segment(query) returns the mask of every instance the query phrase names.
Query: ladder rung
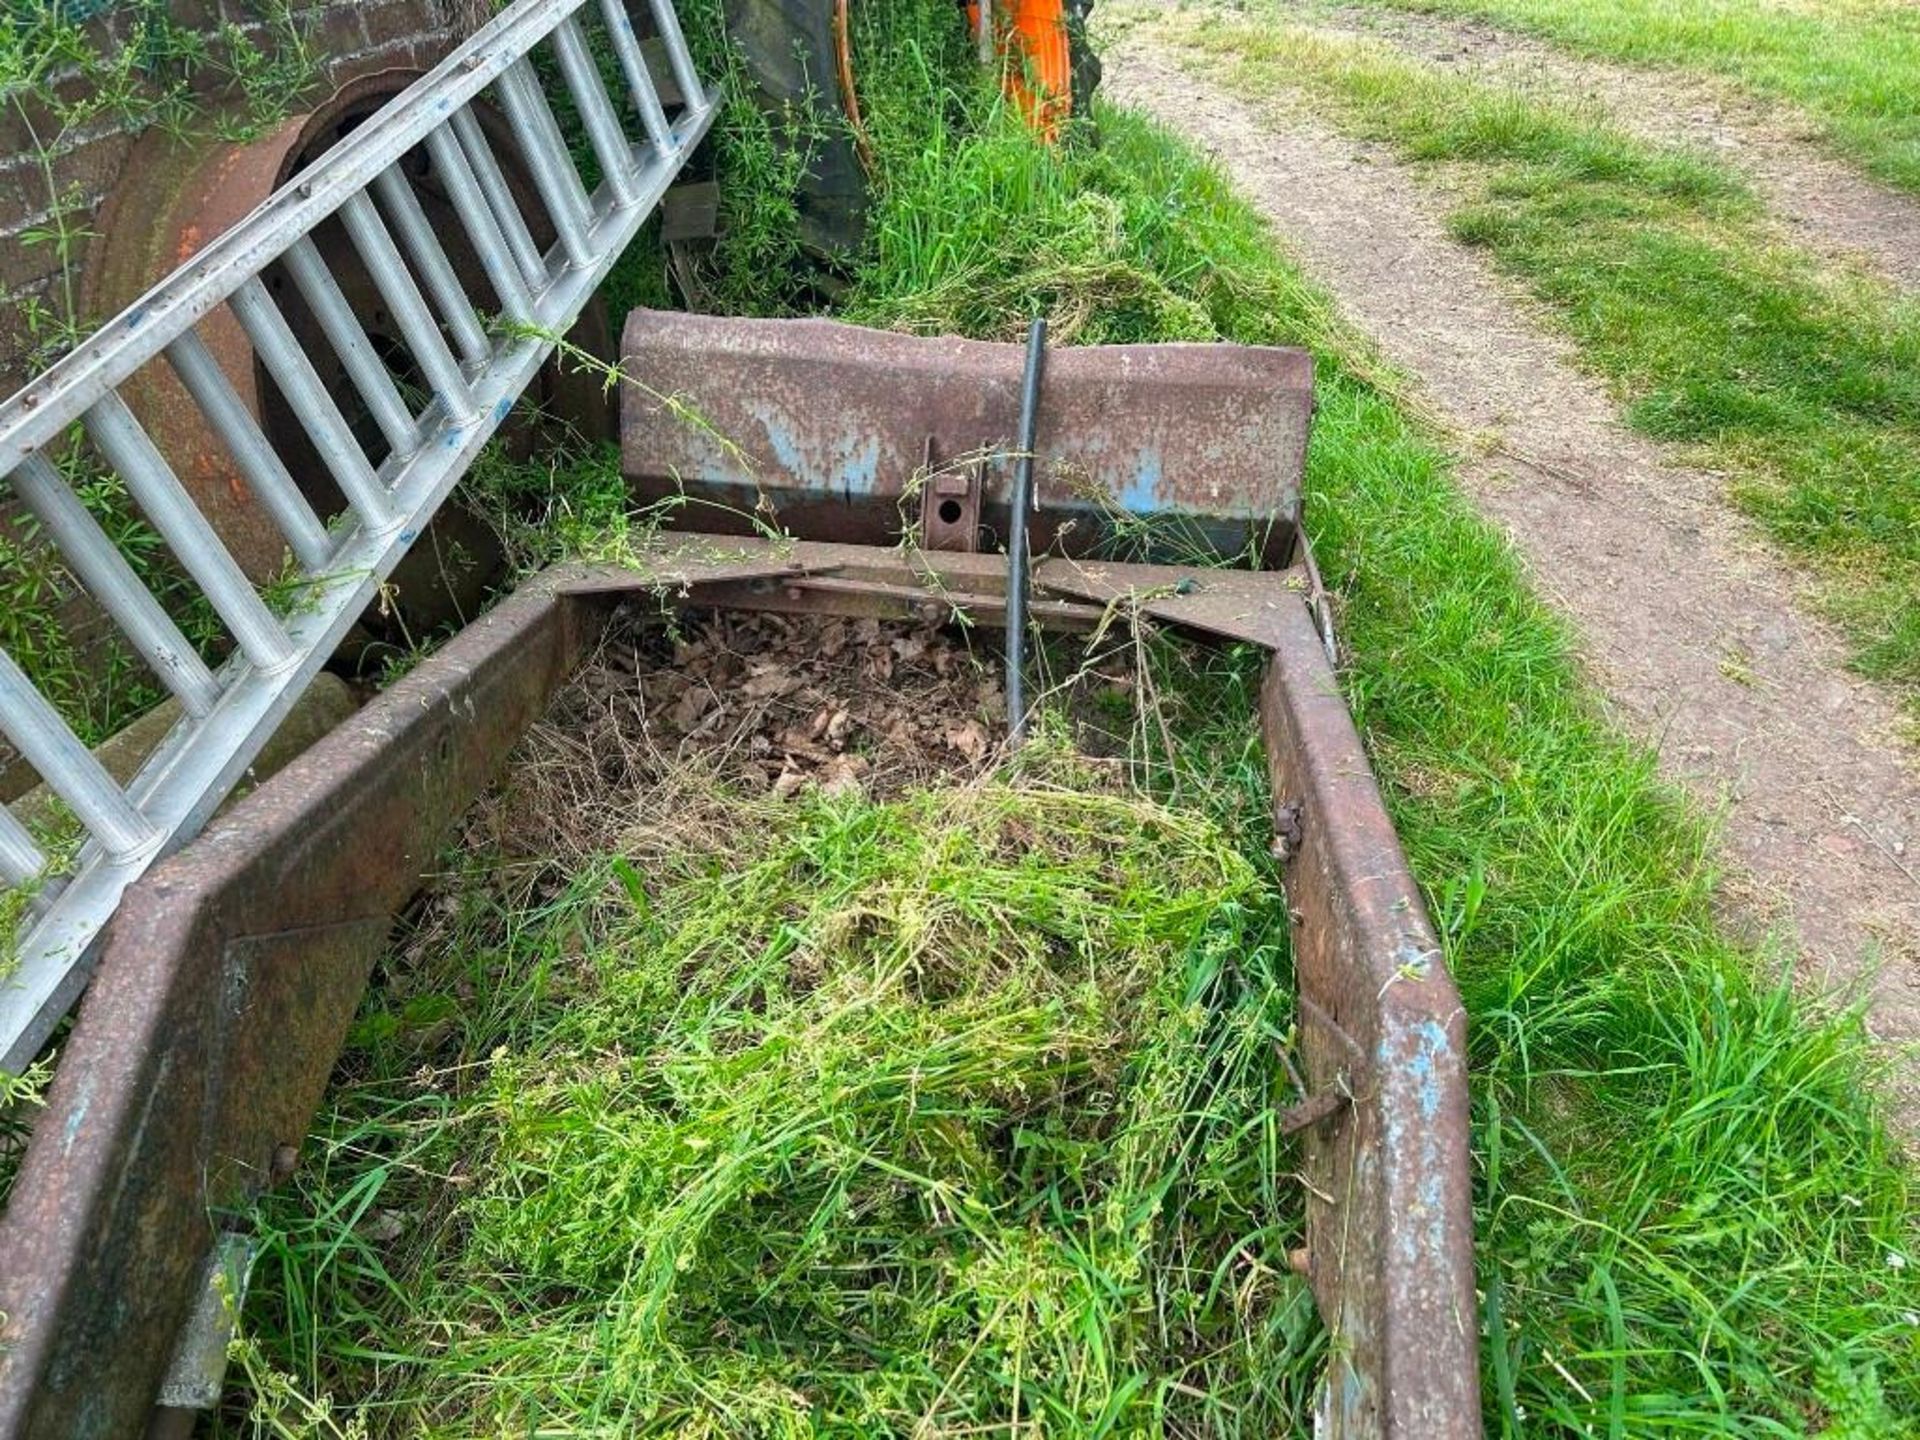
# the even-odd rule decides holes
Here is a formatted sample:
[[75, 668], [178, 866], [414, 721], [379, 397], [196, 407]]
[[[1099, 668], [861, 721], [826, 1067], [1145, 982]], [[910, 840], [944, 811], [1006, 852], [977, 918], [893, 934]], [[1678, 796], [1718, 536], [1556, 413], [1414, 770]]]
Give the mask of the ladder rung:
[[631, 95], [655, 151], [664, 158], [672, 154], [674, 147], [671, 129], [626, 7], [625, 0], [601, 0], [601, 9], [616, 56], [625, 75]]
[[596, 257], [588, 235], [591, 218], [587, 196], [567, 153], [543, 91], [528, 62], [524, 58], [506, 69], [496, 85], [509, 115], [521, 137], [520, 150], [571, 267], [578, 269], [589, 268]]
[[309, 572], [324, 570], [335, 548], [326, 530], [255, 420], [197, 333], [188, 329], [165, 351], [168, 361], [227, 448], [252, 492], [284, 535], [297, 561]]
[[456, 135], [497, 224], [517, 263], [528, 290], [537, 294], [548, 286], [552, 279], [543, 255], [534, 240], [479, 121], [469, 109], [455, 112], [451, 122]]
[[423, 438], [414, 416], [335, 279], [310, 237], [304, 236], [294, 242], [282, 260], [394, 453], [407, 456], [418, 450]]
[[35, 516], [81, 583], [115, 622], [136, 651], [191, 716], [204, 716], [223, 693], [213, 674], [96, 521], [49, 461], [37, 452], [24, 458], [11, 477], [15, 494]]
[[469, 384], [371, 200], [364, 191], [350, 198], [342, 207], [341, 218], [395, 320], [412, 355], [448, 417], [463, 424], [476, 413]]
[[119, 786], [35, 688], [6, 651], [0, 649], [0, 729], [39, 775], [70, 807], [110, 856], [119, 861], [138, 857], [159, 839], [158, 831], [133, 806]]
[[34, 883], [45, 871], [48, 860], [28, 831], [4, 804], [0, 804], [0, 886], [24, 886]]
[[155, 446], [116, 392], [110, 391], [87, 412], [84, 421], [87, 432], [120, 476], [153, 526], [226, 623], [243, 653], [257, 668], [270, 673], [293, 663], [299, 657], [278, 620], [273, 616]]
[[391, 223], [418, 269], [466, 364], [476, 368], [487, 362], [492, 350], [474, 306], [401, 167], [396, 165], [382, 172], [373, 182]]
[[446, 126], [429, 133], [426, 142], [435, 167], [494, 290], [505, 315], [527, 322], [535, 315], [534, 303], [520, 264], [512, 252], [459, 140]]
[[371, 533], [383, 533], [401, 523], [395, 504], [271, 296], [256, 276], [243, 283], [229, 299], [229, 305], [280, 390], [302, 424], [347, 503]]
[[651, 0], [651, 7], [658, 31], [666, 45], [673, 74], [685, 106], [695, 109], [705, 104], [706, 91], [699, 80], [672, 0]]
[[617, 205], [624, 206], [634, 203], [639, 194], [633, 145], [629, 142], [608, 99], [600, 74], [581, 36], [576, 20], [570, 16], [557, 27], [553, 40], [562, 75], [573, 98]]

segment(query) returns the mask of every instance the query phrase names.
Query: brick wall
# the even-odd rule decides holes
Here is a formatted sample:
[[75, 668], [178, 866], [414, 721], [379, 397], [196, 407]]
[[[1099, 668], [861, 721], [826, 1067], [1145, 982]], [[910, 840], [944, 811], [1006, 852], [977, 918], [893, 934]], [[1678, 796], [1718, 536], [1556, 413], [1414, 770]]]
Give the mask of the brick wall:
[[[62, 266], [51, 245], [31, 243], [32, 231], [47, 224], [55, 195], [73, 194], [80, 202], [70, 221], [82, 228], [116, 181], [137, 137], [122, 120], [104, 119], [53, 137], [46, 116], [24, 116], [10, 105], [0, 115], [0, 388], [10, 392], [22, 382], [22, 361], [29, 347], [19, 318], [26, 298], [37, 296], [58, 308]], [[307, 39], [322, 74], [314, 90], [319, 96], [355, 76], [404, 65], [429, 66], [492, 11], [488, 0], [377, 0], [373, 3], [301, 3], [291, 18]], [[168, 10], [176, 22], [209, 31], [231, 22], [257, 38], [268, 32], [259, 0], [173, 0]], [[95, 4], [102, 15], [91, 23], [103, 51], [120, 42], [127, 24], [111, 14], [117, 6]], [[84, 265], [84, 240], [75, 254], [76, 265]], [[50, 140], [51, 165], [38, 152]], [[79, 7], [66, 0], [70, 15]]]

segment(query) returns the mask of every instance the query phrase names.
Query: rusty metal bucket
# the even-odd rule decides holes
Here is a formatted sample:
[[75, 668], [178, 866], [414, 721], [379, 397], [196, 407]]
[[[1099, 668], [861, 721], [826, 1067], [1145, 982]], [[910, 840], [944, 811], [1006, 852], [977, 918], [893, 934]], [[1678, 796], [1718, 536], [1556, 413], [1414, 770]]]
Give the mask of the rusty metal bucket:
[[[925, 548], [996, 550], [1008, 534], [1009, 455], [1017, 429], [1023, 365], [1021, 346], [896, 334], [822, 320], [757, 321], [635, 310], [623, 333], [622, 459], [629, 483], [643, 499], [681, 503], [688, 528], [739, 534], [772, 525], [811, 539], [890, 545], [915, 528]], [[1312, 357], [1292, 348], [1162, 344], [1061, 349], [1049, 355], [1036, 449], [1040, 461], [1032, 542], [1035, 553], [1116, 554], [1143, 559], [1246, 558], [1271, 569], [1294, 557], [1312, 396]], [[977, 499], [970, 512], [921, 527], [924, 494], [950, 479], [974, 481]]]
[[[130, 890], [71, 1036], [0, 1230], [0, 1437], [123, 1437], [146, 1427], [219, 1245], [221, 1224], [292, 1167], [374, 960], [453, 826], [594, 642], [619, 599], [644, 592], [671, 606], [806, 610], [1004, 625], [1009, 564], [980, 548], [1002, 499], [989, 461], [969, 481], [975, 508], [945, 553], [911, 546], [700, 535], [668, 537], [631, 567], [567, 567], [530, 582]], [[1256, 570], [1109, 561], [1084, 554], [1133, 541], [1122, 524], [1066, 526], [1105, 513], [1097, 496], [1056, 485], [1041, 494], [1058, 549], [1033, 570], [1035, 622], [1090, 630], [1122, 607], [1204, 640], [1258, 646], [1268, 657], [1259, 711], [1297, 960], [1304, 1091], [1278, 1123], [1302, 1140], [1310, 1283], [1333, 1338], [1318, 1430], [1326, 1436], [1461, 1440], [1480, 1434], [1463, 1010], [1329, 664], [1307, 567]], [[644, 486], [699, 484], [735, 504], [749, 468], [713, 436], [740, 421], [756, 498], [828, 535], [890, 540], [945, 498], [925, 467], [926, 436], [959, 455], [990, 455], [1003, 441], [1005, 347], [953, 347], [966, 383], [927, 359], [858, 399], [848, 376], [870, 364], [841, 328], [807, 324], [788, 333], [741, 326], [676, 388], [712, 429], [689, 442], [660, 419], [662, 386], [628, 395], [626, 451]], [[1133, 352], [1060, 364], [1041, 452], [1077, 454], [1086, 484], [1132, 504], [1118, 479], [1150, 451], [1163, 465], [1155, 503], [1193, 534], [1295, 541], [1309, 362], [1293, 352], [1208, 354], [1183, 348], [1171, 358]], [[842, 359], [814, 391], [825, 427], [810, 425], [800, 390], [760, 390], [773, 375], [804, 381], [788, 345], [825, 335]], [[1245, 423], [1205, 434], [1194, 395]], [[699, 358], [691, 333], [724, 323], [683, 319], [677, 354]], [[856, 461], [872, 483], [818, 490]], [[865, 432], [832, 417], [837, 385]], [[862, 432], [876, 445], [849, 460], [839, 444]], [[652, 346], [672, 327], [651, 318], [635, 322]], [[1069, 447], [1075, 415], [1102, 440]], [[791, 450], [755, 456], [784, 432]]]

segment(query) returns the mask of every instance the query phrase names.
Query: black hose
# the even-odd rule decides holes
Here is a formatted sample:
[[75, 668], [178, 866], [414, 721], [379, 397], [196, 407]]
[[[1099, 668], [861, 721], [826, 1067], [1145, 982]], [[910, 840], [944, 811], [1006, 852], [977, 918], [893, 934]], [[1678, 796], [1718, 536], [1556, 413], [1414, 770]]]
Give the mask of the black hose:
[[1029, 332], [1022, 396], [1017, 460], [1011, 500], [1007, 602], [1007, 656], [1006, 685], [1010, 740], [1016, 746], [1025, 739], [1028, 721], [1023, 685], [1030, 563], [1027, 518], [1034, 501], [1034, 463], [1047, 322], [1036, 318]]

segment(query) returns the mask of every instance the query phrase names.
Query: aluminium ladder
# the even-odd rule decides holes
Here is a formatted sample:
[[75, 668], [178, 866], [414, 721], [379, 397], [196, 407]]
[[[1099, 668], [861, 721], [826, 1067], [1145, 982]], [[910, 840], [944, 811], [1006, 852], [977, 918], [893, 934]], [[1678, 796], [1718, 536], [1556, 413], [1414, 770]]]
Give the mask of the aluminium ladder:
[[[0, 408], [0, 472], [79, 582], [182, 707], [182, 718], [128, 786], [114, 780], [10, 656], [0, 649], [0, 731], [81, 822], [86, 836], [71, 863], [54, 863], [33, 834], [0, 805], [0, 889], [22, 888], [27, 903], [9, 971], [0, 968], [0, 1070], [19, 1071], [31, 1061], [85, 986], [95, 945], [127, 886], [196, 833], [232, 788], [490, 438], [711, 125], [719, 97], [700, 83], [671, 0], [648, 0], [681, 103], [670, 117], [622, 0], [596, 0], [623, 86], [609, 91], [582, 28], [588, 0], [516, 0], [436, 67]], [[296, 606], [277, 614], [249, 581], [118, 391], [149, 362], [169, 365], [263, 509], [277, 523], [298, 570]], [[233, 651], [216, 669], [200, 656], [83, 505], [53, 459], [79, 432], [112, 469], [221, 622]], [[224, 303], [336, 482], [346, 506], [338, 516], [316, 513], [195, 328]], [[346, 301], [311, 232], [336, 215], [399, 329], [426, 401], [411, 402]], [[260, 277], [274, 261], [282, 263], [390, 449], [377, 464], [369, 458]], [[401, 159], [423, 146], [501, 307], [500, 324], [485, 323], [423, 211]], [[473, 108], [483, 98], [504, 113], [555, 241], [545, 254]], [[590, 195], [568, 150], [532, 58], [546, 44], [604, 178]]]

